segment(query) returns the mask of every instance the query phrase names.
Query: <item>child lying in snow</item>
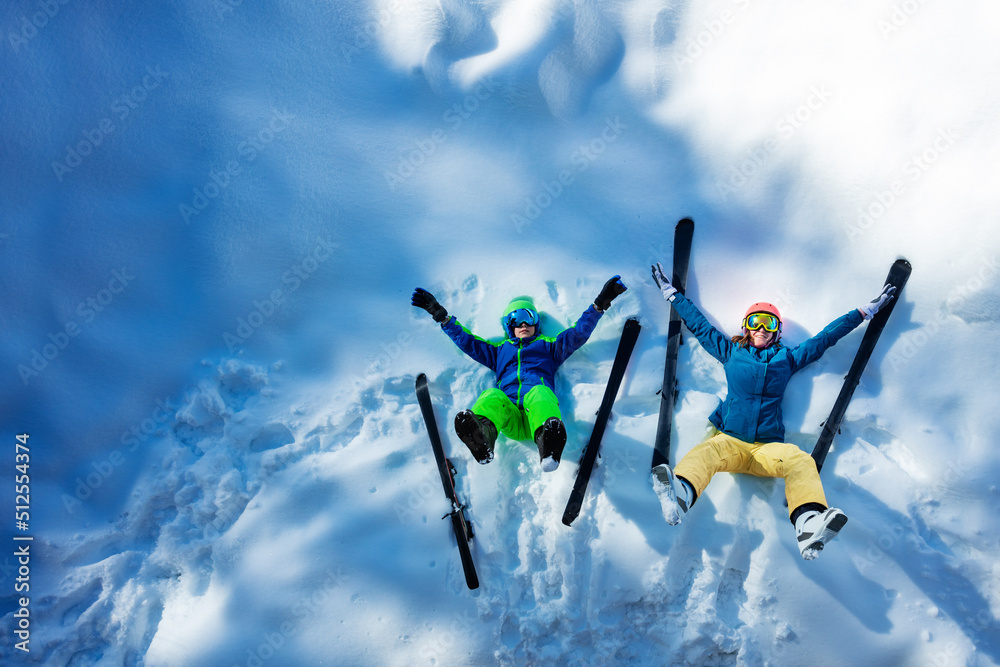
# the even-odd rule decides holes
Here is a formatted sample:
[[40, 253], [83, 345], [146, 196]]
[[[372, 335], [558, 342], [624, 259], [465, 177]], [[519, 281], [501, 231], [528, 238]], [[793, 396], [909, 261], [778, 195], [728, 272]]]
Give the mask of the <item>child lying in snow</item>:
[[455, 421], [455, 432], [480, 464], [492, 461], [498, 430], [514, 440], [523, 441], [532, 439], [538, 447], [542, 469], [549, 473], [558, 467], [567, 437], [554, 387], [554, 375], [559, 366], [588, 340], [598, 321], [614, 299], [627, 289], [617, 274], [605, 284], [599, 295], [574, 326], [552, 337], [540, 334], [538, 313], [530, 299], [514, 299], [506, 308], [501, 319], [507, 338], [498, 344], [477, 337], [466, 329], [439, 304], [432, 294], [418, 287], [414, 292], [410, 303], [431, 314], [457, 346], [471, 358], [488, 367], [496, 373], [496, 387], [483, 391], [471, 409], [458, 412]]

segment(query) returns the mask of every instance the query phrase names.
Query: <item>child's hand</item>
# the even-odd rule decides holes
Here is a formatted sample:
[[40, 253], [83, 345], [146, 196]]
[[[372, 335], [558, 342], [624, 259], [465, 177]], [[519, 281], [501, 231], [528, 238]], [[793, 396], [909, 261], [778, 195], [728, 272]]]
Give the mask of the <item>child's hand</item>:
[[621, 280], [619, 275], [615, 275], [605, 283], [600, 293], [594, 302], [595, 307], [602, 312], [608, 309], [612, 300], [628, 289]]
[[411, 304], [416, 307], [426, 310], [433, 318], [437, 322], [442, 323], [448, 318], [448, 314], [445, 308], [439, 304], [433, 295], [427, 291], [418, 287], [415, 290], [411, 298]]

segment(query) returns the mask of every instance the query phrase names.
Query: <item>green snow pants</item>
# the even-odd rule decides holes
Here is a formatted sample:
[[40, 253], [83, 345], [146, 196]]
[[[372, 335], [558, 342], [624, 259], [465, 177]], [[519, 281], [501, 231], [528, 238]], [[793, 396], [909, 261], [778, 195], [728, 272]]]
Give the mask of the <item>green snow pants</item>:
[[537, 385], [527, 392], [522, 402], [523, 407], [519, 408], [498, 388], [493, 388], [483, 392], [472, 407], [473, 414], [489, 418], [499, 430], [513, 440], [522, 441], [533, 441], [535, 431], [550, 417], [562, 418], [557, 398], [553, 391], [544, 385]]

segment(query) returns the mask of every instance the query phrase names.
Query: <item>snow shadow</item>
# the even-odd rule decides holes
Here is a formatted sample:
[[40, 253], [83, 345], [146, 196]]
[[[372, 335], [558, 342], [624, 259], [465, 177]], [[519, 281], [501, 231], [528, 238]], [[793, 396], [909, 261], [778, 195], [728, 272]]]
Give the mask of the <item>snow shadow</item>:
[[[993, 612], [991, 603], [970, 579], [962, 573], [962, 562], [941, 537], [918, 516], [904, 514], [891, 508], [874, 494], [858, 486], [851, 486], [852, 506], [849, 514], [870, 528], [877, 537], [852, 554], [859, 577], [870, 568], [878, 572], [890, 558], [904, 574], [959, 627], [973, 645], [995, 662], [1000, 663], [1000, 621]], [[872, 597], [885, 599], [884, 588], [871, 581], [872, 588], [851, 586], [846, 588], [833, 585], [830, 592], [835, 595], [837, 589], [850, 590], [853, 596], [862, 591], [880, 590], [880, 594]]]

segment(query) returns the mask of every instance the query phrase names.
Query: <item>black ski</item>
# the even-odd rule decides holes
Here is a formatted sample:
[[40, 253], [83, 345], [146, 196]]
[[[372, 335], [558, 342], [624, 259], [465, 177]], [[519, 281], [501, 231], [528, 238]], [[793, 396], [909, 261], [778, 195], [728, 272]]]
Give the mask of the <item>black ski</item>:
[[624, 326], [606, 390], [597, 416], [590, 440], [584, 450], [574, 486], [561, 521], [568, 526], [576, 519], [580, 512], [586, 491], [598, 453], [601, 441], [608, 422], [613, 404], [618, 392], [641, 328], [638, 320], [630, 317]]
[[471, 590], [480, 587], [470, 547], [473, 534], [472, 528], [465, 515], [465, 506], [459, 500], [455, 491], [454, 480], [455, 471], [449, 459], [446, 457], [434, 415], [426, 375], [422, 373], [416, 377], [416, 393], [421, 411], [430, 439], [446, 496], [451, 503], [452, 510], [442, 518], [450, 517], [455, 534], [467, 585]]
[[[676, 372], [681, 336], [682, 319], [671, 306], [669, 321], [665, 363], [658, 422], [651, 465], [655, 475], [657, 467], [669, 465], [673, 413], [676, 400]], [[692, 219], [684, 218], [678, 222], [675, 228], [673, 252], [673, 272], [671, 283], [681, 294], [685, 293], [694, 226]]]
[[861, 376], [892, 311], [901, 298], [901, 294], [911, 272], [911, 263], [905, 259], [897, 259], [892, 266], [885, 282], [896, 287], [894, 298], [885, 305], [869, 322], [858, 351], [829, 417], [824, 424], [822, 432], [812, 453], [818, 469], [821, 469], [854, 392], [860, 381]]

